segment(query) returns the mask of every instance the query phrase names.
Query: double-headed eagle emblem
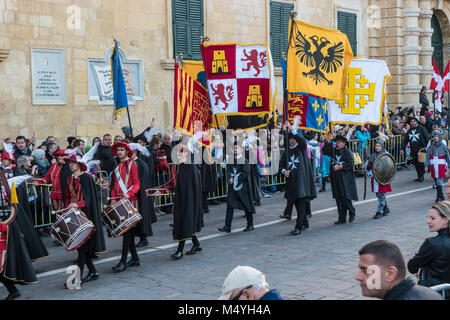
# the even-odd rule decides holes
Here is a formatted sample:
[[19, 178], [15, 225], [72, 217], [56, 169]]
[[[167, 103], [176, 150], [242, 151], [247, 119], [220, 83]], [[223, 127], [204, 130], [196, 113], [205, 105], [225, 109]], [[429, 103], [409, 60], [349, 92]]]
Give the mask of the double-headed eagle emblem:
[[[312, 78], [316, 85], [319, 82], [325, 82], [329, 85], [333, 85], [333, 81], [326, 78], [325, 74], [334, 73], [343, 65], [344, 55], [344, 46], [342, 41], [327, 48], [327, 54], [325, 57], [321, 50], [332, 43], [324, 37], [320, 38], [316, 35], [309, 37], [310, 41], [298, 30], [295, 39], [295, 52], [301, 62], [309, 68], [314, 68], [307, 72], [303, 72], [302, 75], [307, 78]], [[311, 43], [315, 46], [316, 50], [312, 52]]]

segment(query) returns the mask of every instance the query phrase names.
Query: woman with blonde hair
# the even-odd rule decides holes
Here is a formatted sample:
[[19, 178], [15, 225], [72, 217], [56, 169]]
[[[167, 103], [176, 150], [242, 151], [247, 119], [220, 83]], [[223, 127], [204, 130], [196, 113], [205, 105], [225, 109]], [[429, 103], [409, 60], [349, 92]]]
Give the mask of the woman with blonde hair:
[[418, 253], [408, 262], [408, 271], [417, 275], [420, 280], [418, 284], [429, 287], [450, 282], [450, 238], [449, 233], [450, 205], [450, 201], [443, 201], [433, 204], [429, 211], [427, 222], [430, 231], [439, 233], [434, 237], [427, 238], [420, 248]]

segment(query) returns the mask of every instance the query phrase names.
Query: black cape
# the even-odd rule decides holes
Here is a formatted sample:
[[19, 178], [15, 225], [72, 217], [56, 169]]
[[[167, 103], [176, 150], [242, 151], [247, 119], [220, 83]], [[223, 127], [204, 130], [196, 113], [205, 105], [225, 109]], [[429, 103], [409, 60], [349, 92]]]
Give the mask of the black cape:
[[[16, 219], [8, 226], [7, 243], [7, 249], [5, 265], [3, 273], [3, 276], [19, 284], [26, 284], [37, 283], [37, 279], [28, 250], [26, 245], [20, 228]], [[20, 215], [20, 212], [16, 213]]]
[[60, 183], [60, 187], [63, 197], [64, 197], [67, 183], [67, 179], [72, 175], [72, 173], [67, 162], [61, 167], [59, 179]]
[[15, 220], [20, 230], [23, 235], [23, 240], [27, 248], [30, 257], [32, 261], [34, 261], [50, 256], [43, 242], [38, 233], [35, 229], [33, 225], [32, 217], [33, 217], [31, 209], [28, 198], [26, 187], [26, 183], [25, 182], [16, 188], [19, 204], [18, 202], [17, 209], [18, 211]]
[[179, 241], [189, 239], [191, 239], [194, 234], [199, 233], [204, 225], [203, 217], [202, 196], [202, 184], [199, 170], [195, 164], [189, 164], [183, 163], [178, 166], [177, 180], [175, 189], [174, 210], [173, 239]]
[[93, 255], [99, 253], [105, 252], [106, 248], [103, 228], [101, 216], [100, 204], [98, 200], [98, 194], [94, 179], [91, 175], [87, 173], [82, 173], [79, 177], [83, 195], [88, 213], [87, 214], [88, 219], [91, 220], [95, 227], [95, 231], [93, 235], [89, 238], [88, 243], [89, 254]]
[[[333, 198], [336, 199], [342, 196], [349, 200], [358, 200], [358, 196], [354, 174], [353, 170], [354, 158], [352, 152], [346, 147], [339, 150], [333, 147], [332, 143], [325, 142], [323, 149], [323, 154], [327, 155], [331, 157], [330, 172], [330, 177], [332, 189]], [[333, 167], [336, 164], [343, 164], [343, 169], [335, 171]]]
[[146, 197], [146, 189], [150, 188], [150, 182], [149, 171], [147, 166], [143, 160], [138, 158], [135, 160], [138, 170], [138, 174], [140, 185], [140, 189], [138, 193], [138, 209], [142, 219], [134, 229], [137, 235], [142, 236], [153, 236], [152, 225], [157, 220], [154, 208], [153, 197]]
[[411, 151], [412, 153], [416, 153], [422, 148], [426, 148], [427, 144], [428, 144], [429, 138], [428, 133], [425, 127], [424, 127], [420, 124], [419, 124], [414, 128], [410, 128], [407, 132], [405, 136], [405, 138], [402, 144], [402, 149], [404, 149], [408, 143], [409, 142], [410, 143]]
[[234, 180], [233, 185], [228, 184], [227, 206], [234, 209], [238, 209], [243, 210], [248, 213], [255, 214], [255, 209], [252, 190], [252, 185], [250, 175], [250, 166], [247, 159], [245, 159], [245, 163], [241, 164], [237, 162], [243, 159], [238, 160], [234, 157], [234, 164], [227, 164], [227, 179], [233, 178]]
[[212, 193], [216, 191], [217, 190], [216, 173], [215, 169], [215, 165], [206, 164], [205, 162], [198, 166], [200, 166], [202, 185], [202, 192], [205, 193]]
[[310, 160], [307, 154], [307, 145], [305, 139], [301, 133], [297, 133], [297, 135], [293, 135], [298, 145], [292, 149], [288, 147], [289, 149], [284, 151], [280, 161], [280, 173], [283, 169], [291, 171], [290, 175], [286, 180], [287, 184], [286, 185], [285, 198], [289, 201], [295, 201], [298, 199], [307, 199], [311, 200], [317, 197], [314, 179], [314, 175]]

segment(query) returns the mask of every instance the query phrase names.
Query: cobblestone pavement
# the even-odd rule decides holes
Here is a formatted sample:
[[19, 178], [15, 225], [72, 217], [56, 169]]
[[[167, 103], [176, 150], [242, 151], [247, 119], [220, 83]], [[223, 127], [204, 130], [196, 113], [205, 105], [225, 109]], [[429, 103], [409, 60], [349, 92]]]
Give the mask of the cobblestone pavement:
[[[193, 256], [185, 255], [183, 259], [175, 261], [169, 259], [177, 244], [171, 237], [172, 215], [158, 216], [158, 223], [153, 225], [155, 236], [149, 238], [150, 246], [140, 249], [141, 266], [129, 269], [119, 274], [113, 273], [111, 268], [119, 261], [122, 240], [107, 238], [107, 252], [95, 262], [101, 277], [96, 281], [86, 283], [81, 290], [66, 290], [63, 286], [66, 279], [65, 268], [73, 263], [77, 253], [68, 253], [61, 247], [56, 246], [50, 238], [45, 239], [51, 257], [33, 263], [39, 278], [39, 284], [20, 287], [23, 299], [137, 299], [215, 299], [219, 296], [224, 278], [236, 265], [250, 265], [264, 272], [270, 286], [278, 288], [285, 299], [363, 299], [358, 283], [353, 279], [357, 270], [358, 250], [366, 243], [380, 239], [388, 239], [398, 244], [407, 260], [412, 257], [426, 237], [430, 237], [426, 223], [426, 215], [435, 198], [435, 191], [431, 189], [432, 181], [428, 175], [424, 183], [413, 182], [415, 170], [402, 170], [397, 173], [388, 202], [392, 213], [378, 220], [372, 220], [377, 204], [375, 195], [370, 192], [370, 180], [367, 200], [355, 203], [357, 217], [355, 223], [336, 226], [337, 213], [329, 185], [326, 192], [318, 194], [318, 198], [312, 202], [313, 217], [310, 221], [310, 228], [297, 237], [289, 234], [296, 222], [280, 220], [278, 216], [282, 213], [286, 203], [282, 194], [278, 192], [271, 198], [262, 199], [262, 206], [256, 208], [255, 231], [248, 233], [240, 232], [246, 223], [242, 212], [236, 211], [231, 234], [221, 234], [216, 229], [224, 224], [226, 203], [210, 207], [210, 213], [204, 215], [206, 226], [199, 235], [203, 251]], [[357, 178], [360, 201], [363, 195], [363, 178]], [[0, 296], [6, 295], [6, 288], [0, 288]]]

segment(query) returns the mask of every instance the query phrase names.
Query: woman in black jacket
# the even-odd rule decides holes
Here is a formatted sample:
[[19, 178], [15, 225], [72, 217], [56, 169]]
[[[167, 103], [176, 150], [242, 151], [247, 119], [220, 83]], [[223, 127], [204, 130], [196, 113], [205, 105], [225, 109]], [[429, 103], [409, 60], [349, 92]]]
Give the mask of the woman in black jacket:
[[[450, 282], [450, 238], [449, 233], [450, 205], [450, 201], [442, 201], [433, 205], [429, 211], [427, 222], [430, 232], [438, 232], [437, 236], [426, 239], [420, 248], [418, 253], [408, 262], [408, 271], [417, 275], [420, 279], [418, 284], [429, 287]], [[446, 292], [450, 294], [450, 290]]]

